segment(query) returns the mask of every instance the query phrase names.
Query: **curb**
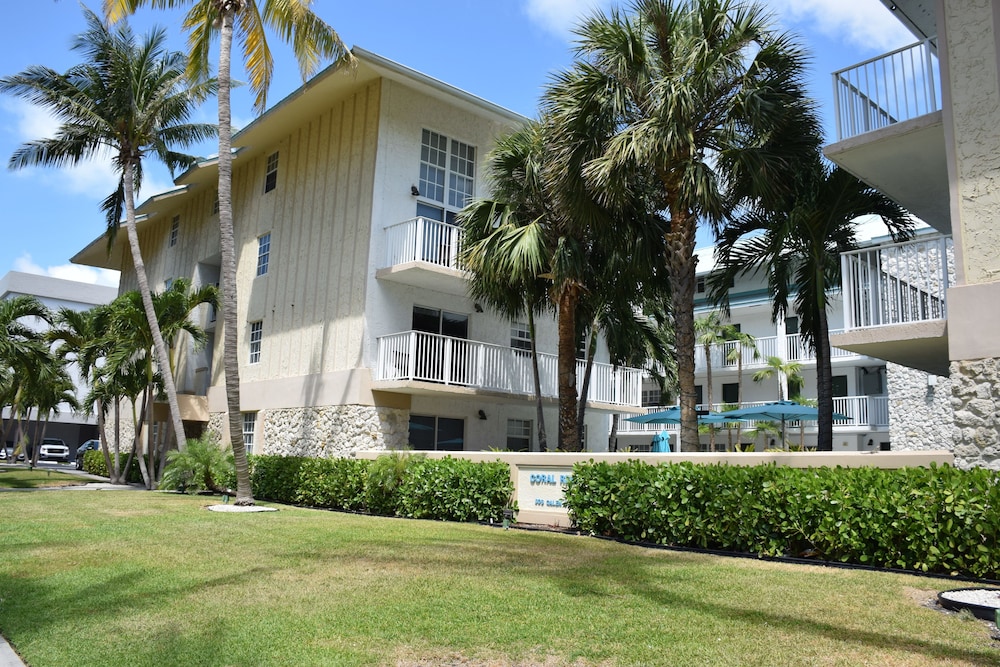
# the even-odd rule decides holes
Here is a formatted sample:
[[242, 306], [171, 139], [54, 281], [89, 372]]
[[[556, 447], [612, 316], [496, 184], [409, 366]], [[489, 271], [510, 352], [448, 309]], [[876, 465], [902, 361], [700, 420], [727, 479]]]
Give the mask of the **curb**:
[[12, 648], [4, 637], [0, 635], [0, 667], [27, 667], [23, 661]]

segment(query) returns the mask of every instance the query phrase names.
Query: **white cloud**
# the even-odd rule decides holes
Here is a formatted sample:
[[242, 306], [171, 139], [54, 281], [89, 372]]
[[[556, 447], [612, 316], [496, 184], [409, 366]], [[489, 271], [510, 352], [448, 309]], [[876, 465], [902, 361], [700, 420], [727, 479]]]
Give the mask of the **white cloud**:
[[809, 31], [819, 32], [829, 39], [842, 42], [863, 49], [878, 53], [885, 52], [913, 42], [915, 38], [884, 5], [874, 0], [811, 0], [807, 3], [800, 0], [767, 0], [767, 4], [782, 22], [805, 32], [804, 36], [808, 39]]
[[30, 254], [24, 253], [14, 261], [13, 270], [21, 272], [93, 284], [114, 287], [119, 285], [120, 272], [71, 264], [65, 264], [44, 268], [34, 262]]
[[525, 11], [529, 18], [541, 27], [567, 40], [571, 37], [571, 30], [582, 18], [588, 15], [597, 7], [606, 7], [613, 4], [608, 0], [525, 0]]

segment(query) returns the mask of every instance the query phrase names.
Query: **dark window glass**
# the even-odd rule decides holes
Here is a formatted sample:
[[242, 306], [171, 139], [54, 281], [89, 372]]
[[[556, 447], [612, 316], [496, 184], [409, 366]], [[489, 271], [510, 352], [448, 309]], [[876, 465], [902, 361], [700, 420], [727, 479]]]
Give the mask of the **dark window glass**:
[[701, 405], [703, 401], [703, 385], [695, 385], [696, 397], [696, 404]]
[[785, 328], [786, 334], [799, 334], [799, 319], [797, 316], [785, 317]]
[[436, 421], [434, 417], [411, 415], [409, 422], [409, 444], [412, 448], [420, 450], [433, 450], [435, 442]]
[[832, 376], [832, 393], [834, 397], [843, 397], [848, 395], [848, 384], [846, 375]]
[[734, 404], [738, 402], [739, 398], [739, 383], [724, 383], [722, 386], [722, 402], [729, 404]]

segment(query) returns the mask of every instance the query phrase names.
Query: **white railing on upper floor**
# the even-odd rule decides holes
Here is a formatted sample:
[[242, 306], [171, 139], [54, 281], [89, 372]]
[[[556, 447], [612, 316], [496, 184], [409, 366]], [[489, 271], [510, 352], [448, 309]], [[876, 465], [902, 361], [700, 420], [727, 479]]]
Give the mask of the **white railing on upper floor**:
[[[755, 339], [755, 345], [742, 345], [739, 353], [742, 358], [742, 366], [744, 370], [759, 369], [767, 366], [767, 357], [779, 357], [787, 361], [807, 362], [816, 360], [815, 353], [803, 341], [799, 334], [788, 334], [783, 337], [785, 342], [783, 349], [778, 342], [782, 339], [777, 336], [759, 337]], [[738, 367], [740, 357], [736, 356], [735, 351], [739, 344], [735, 341], [725, 341], [711, 346], [709, 359], [711, 360], [713, 370], [732, 370]], [[704, 373], [706, 369], [706, 357], [704, 345], [698, 345], [695, 353], [696, 373]], [[854, 357], [858, 354], [831, 346], [831, 359]], [[842, 330], [830, 330], [830, 334], [842, 333]]]
[[386, 253], [384, 266], [389, 267], [410, 262], [422, 262], [459, 270], [458, 255], [461, 238], [461, 229], [457, 226], [421, 217], [417, 217], [390, 226], [385, 229]]
[[954, 281], [954, 255], [952, 237], [939, 237], [929, 240], [913, 241], [859, 250], [841, 255], [845, 330], [946, 319], [946, 290]]
[[[419, 381], [467, 387], [523, 395], [534, 395], [534, 384], [530, 352], [502, 346], [416, 331], [409, 331], [377, 338], [377, 358], [373, 376], [376, 381]], [[588, 401], [636, 407], [641, 405], [642, 370], [594, 363], [587, 397]], [[538, 354], [541, 393], [543, 397], [552, 398], [558, 395], [558, 362], [555, 354]], [[577, 390], [581, 389], [586, 362], [577, 361]]]
[[833, 73], [835, 115], [838, 141], [940, 110], [941, 99], [936, 37], [924, 40], [838, 71]]
[[[847, 420], [834, 420], [834, 428], [853, 429], [889, 428], [889, 404], [887, 396], [881, 396], [851, 396], [834, 398], [834, 412], [846, 416]], [[620, 414], [618, 421], [618, 434], [655, 433], [664, 430], [675, 431], [679, 429], [678, 424], [646, 424], [627, 421], [631, 414]], [[757, 401], [738, 404], [740, 408], [754, 407], [766, 404], [769, 401]], [[710, 410], [717, 411], [731, 408], [732, 404], [715, 403], [711, 406]], [[645, 408], [646, 414], [660, 411], [673, 406], [650, 406]], [[817, 426], [816, 421], [806, 421], [805, 426], [807, 432], [815, 431]], [[755, 428], [757, 421], [744, 421], [741, 426], [745, 430]], [[794, 424], [798, 428], [799, 422], [788, 420], [786, 426]], [[698, 409], [709, 409], [708, 404], [698, 405]]]

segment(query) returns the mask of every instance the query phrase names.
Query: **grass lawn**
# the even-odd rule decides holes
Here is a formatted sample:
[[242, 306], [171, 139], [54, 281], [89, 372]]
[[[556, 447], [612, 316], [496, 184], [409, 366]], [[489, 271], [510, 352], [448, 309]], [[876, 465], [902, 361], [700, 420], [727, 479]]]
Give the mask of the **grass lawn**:
[[26, 466], [0, 466], [0, 489], [20, 489], [82, 485], [94, 480], [81, 476], [62, 472], [49, 468], [37, 467], [29, 470]]
[[569, 665], [1000, 665], [1000, 650], [983, 623], [922, 607], [935, 592], [963, 585], [935, 579], [649, 550], [585, 537], [454, 524], [369, 517], [287, 507], [276, 513], [239, 514], [206, 512], [210, 499], [158, 493], [42, 491], [0, 494], [0, 631], [32, 667], [100, 665], [371, 665], [556, 666]]

